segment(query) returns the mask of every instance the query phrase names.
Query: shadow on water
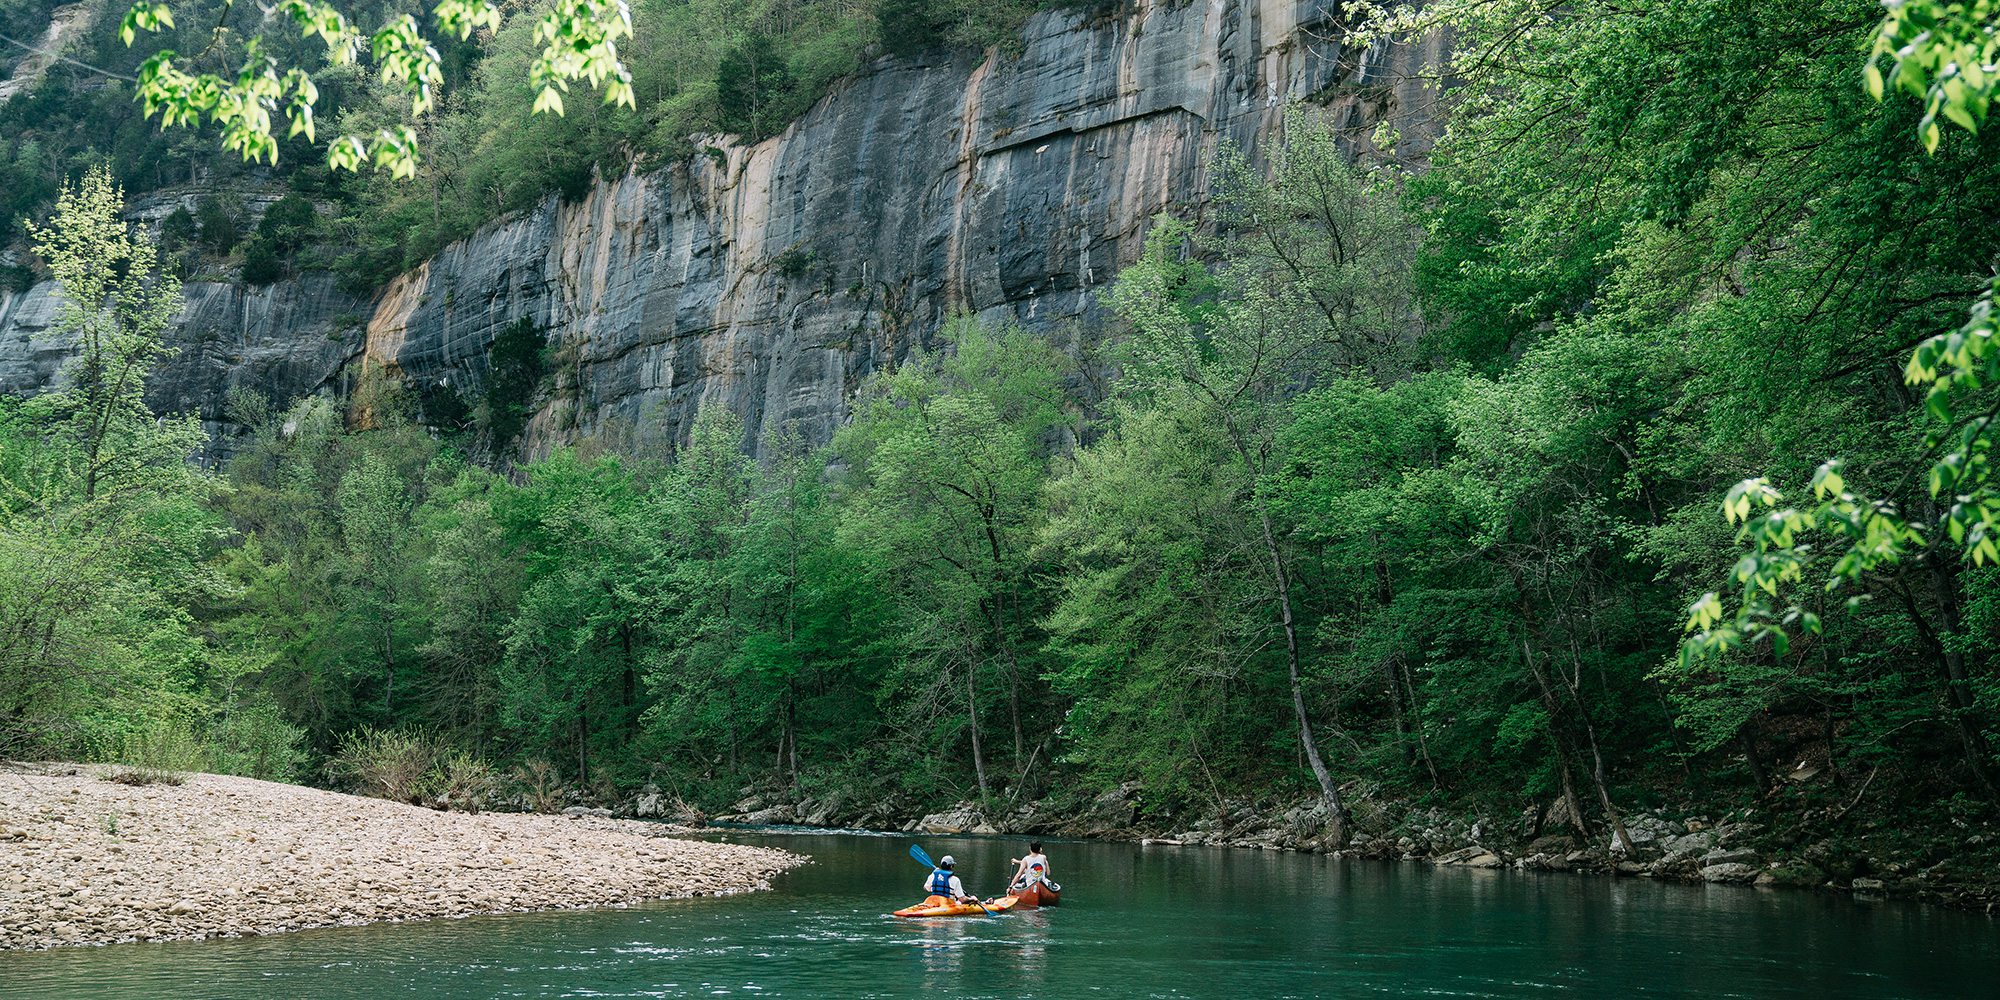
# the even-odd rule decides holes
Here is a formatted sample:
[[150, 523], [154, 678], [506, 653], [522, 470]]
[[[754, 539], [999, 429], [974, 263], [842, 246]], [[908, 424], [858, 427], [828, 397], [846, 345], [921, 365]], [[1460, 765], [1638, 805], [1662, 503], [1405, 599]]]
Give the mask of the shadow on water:
[[[1863, 904], [1815, 894], [1333, 860], [1291, 853], [1051, 842], [1049, 853], [1066, 890], [1064, 907], [944, 920], [899, 920], [886, 914], [921, 897], [924, 870], [905, 855], [908, 837], [727, 828], [711, 838], [785, 847], [814, 856], [814, 862], [779, 878], [774, 892], [606, 909], [319, 930], [263, 938], [0, 954], [0, 997], [154, 998], [567, 997], [1429, 997], [1599, 996], [1805, 998], [1961, 998], [1999, 995], [2000, 924], [1981, 916], [1903, 904]], [[1021, 844], [996, 838], [922, 838], [928, 851], [956, 855], [969, 889], [995, 894]]]

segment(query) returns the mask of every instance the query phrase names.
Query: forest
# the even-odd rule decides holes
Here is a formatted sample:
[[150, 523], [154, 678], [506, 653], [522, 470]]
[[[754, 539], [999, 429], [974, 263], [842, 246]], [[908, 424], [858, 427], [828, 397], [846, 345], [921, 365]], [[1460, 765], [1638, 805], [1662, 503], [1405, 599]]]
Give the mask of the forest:
[[[1224, 154], [1207, 213], [1164, 214], [1106, 294], [1116, 325], [1053, 335], [961, 318], [860, 389], [851, 421], [823, 447], [788, 435], [751, 444], [739, 417], [710, 408], [672, 454], [623, 454], [590, 440], [523, 463], [507, 447], [546, 388], [554, 347], [525, 323], [492, 345], [489, 390], [443, 424], [410, 387], [377, 379], [348, 400], [235, 398], [236, 420], [255, 429], [221, 470], [188, 466], [202, 428], [148, 408], [140, 391], [178, 287], [172, 253], [118, 222], [119, 199], [158, 151], [40, 150], [50, 210], [19, 202], [41, 269], [79, 301], [63, 318], [83, 346], [64, 389], [0, 404], [0, 755], [133, 761], [334, 783], [385, 754], [420, 751], [440, 788], [465, 775], [535, 774], [610, 800], [648, 782], [712, 810], [757, 787], [940, 803], [1080, 796], [1138, 781], [1149, 816], [1198, 813], [1241, 795], [1321, 802], [1339, 831], [1355, 798], [1398, 798], [1505, 816], [1560, 798], [1580, 826], [1617, 841], [1625, 811], [1670, 804], [1765, 811], [1828, 828], [1934, 831], [1996, 815], [2000, 614], [1985, 467], [1995, 401], [1988, 344], [2000, 156], [1957, 91], [1937, 99], [1868, 53], [1883, 11], [1866, 0], [1505, 3], [1381, 13], [1373, 31], [1455, 30], [1448, 128], [1423, 171], [1369, 164], [1310, 106], [1295, 107], [1271, 147]], [[478, 221], [607, 168], [609, 147], [668, 153], [699, 124], [768, 134], [857, 58], [875, 25], [844, 7], [799, 4], [756, 16], [771, 32], [720, 45], [697, 29], [726, 19], [702, 2], [639, 8], [641, 114], [582, 111], [509, 132], [487, 125], [529, 99], [474, 83], [455, 91], [433, 127], [489, 136], [409, 182], [349, 181], [340, 226], [367, 274], [391, 274]], [[15, 167], [26, 172], [24, 115], [58, 132], [74, 98], [58, 88], [0, 106]], [[793, 82], [745, 104], [727, 67], [774, 45]], [[927, 16], [922, 46], [980, 44], [1002, 29], [969, 15]], [[130, 108], [121, 131], [136, 147], [200, 142], [196, 133], [158, 135]], [[504, 27], [465, 74], [522, 51]], [[531, 170], [508, 157], [542, 148], [590, 151]], [[304, 256], [324, 237], [272, 231]]]

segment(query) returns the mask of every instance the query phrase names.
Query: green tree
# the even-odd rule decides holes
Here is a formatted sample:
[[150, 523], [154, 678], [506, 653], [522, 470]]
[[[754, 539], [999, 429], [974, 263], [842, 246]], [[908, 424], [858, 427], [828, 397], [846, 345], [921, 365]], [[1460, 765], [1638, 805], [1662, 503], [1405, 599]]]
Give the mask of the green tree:
[[[1265, 577], [1262, 602], [1280, 635], [1298, 745], [1322, 796], [1335, 842], [1345, 839], [1348, 810], [1314, 733], [1306, 692], [1306, 644], [1301, 629], [1295, 555], [1283, 527], [1257, 493], [1257, 483], [1276, 468], [1275, 437], [1284, 424], [1287, 399], [1297, 387], [1326, 372], [1392, 370], [1412, 324], [1398, 262], [1412, 237], [1388, 192], [1347, 165], [1323, 119], [1293, 110], [1281, 147], [1273, 146], [1273, 178], [1261, 181], [1239, 158], [1225, 158], [1222, 212], [1227, 228], [1215, 237], [1199, 237], [1188, 224], [1165, 216], [1155, 221], [1140, 261], [1120, 275], [1109, 300], [1133, 326], [1119, 389], [1141, 406], [1172, 411], [1216, 428], [1226, 449], [1216, 474], [1233, 478], [1238, 515], [1253, 527]], [[1213, 255], [1212, 267], [1189, 251]]]
[[[1040, 644], [1033, 544], [1044, 514], [1038, 499], [1048, 473], [1048, 446], [1072, 418], [1063, 379], [1068, 363], [1044, 342], [1020, 330], [987, 331], [968, 318], [948, 327], [949, 353], [919, 356], [870, 380], [859, 401], [855, 421], [836, 436], [834, 451], [850, 469], [842, 483], [843, 543], [868, 552], [881, 586], [893, 593], [901, 611], [896, 645], [902, 668], [892, 686], [911, 715], [906, 733], [933, 744], [967, 740], [976, 787], [984, 797], [997, 790], [982, 712], [990, 706], [989, 678], [1002, 679], [1015, 767], [1030, 767], [1026, 731], [1040, 669], [1032, 657]], [[963, 726], [950, 723], [950, 706], [963, 712]]]
[[219, 527], [205, 505], [218, 488], [213, 478], [186, 464], [205, 439], [193, 418], [158, 418], [143, 400], [146, 379], [165, 350], [159, 336], [180, 303], [177, 282], [157, 272], [154, 247], [119, 218], [123, 198], [104, 169], [92, 169], [75, 185], [65, 185], [49, 222], [31, 229], [36, 249], [63, 292], [54, 333], [75, 348], [55, 390], [0, 404], [0, 747], [44, 753], [101, 754], [115, 751], [124, 732], [199, 716], [211, 657], [186, 608], [222, 589], [205, 564]]
[[730, 50], [717, 65], [715, 85], [721, 124], [725, 129], [743, 134], [750, 142], [763, 139], [791, 117], [785, 105], [793, 86], [793, 80], [788, 67], [771, 38], [765, 34], [753, 32], [742, 44]]

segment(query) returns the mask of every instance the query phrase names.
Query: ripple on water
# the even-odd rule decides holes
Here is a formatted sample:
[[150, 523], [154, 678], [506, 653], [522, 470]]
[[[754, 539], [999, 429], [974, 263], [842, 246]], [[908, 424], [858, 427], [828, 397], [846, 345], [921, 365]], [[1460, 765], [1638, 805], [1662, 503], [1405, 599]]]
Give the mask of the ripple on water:
[[[0, 996], [168, 1000], [370, 997], [477, 998], [758, 996], [887, 998], [1268, 997], [1753, 997], [1759, 1000], [1921, 1000], [1989, 995], [1991, 969], [2000, 967], [2000, 935], [1985, 917], [1894, 905], [1859, 907], [1811, 895], [1504, 873], [1472, 873], [1264, 852], [1141, 849], [1130, 845], [1051, 844], [1051, 853], [1071, 892], [1064, 908], [949, 920], [899, 920], [886, 914], [916, 898], [923, 872], [905, 856], [906, 838], [730, 832], [734, 840], [767, 842], [813, 854], [817, 862], [778, 878], [774, 892], [634, 907], [309, 931], [263, 938], [0, 955]], [[954, 853], [973, 888], [996, 881], [1020, 845], [990, 838], [928, 838], [927, 849]]]

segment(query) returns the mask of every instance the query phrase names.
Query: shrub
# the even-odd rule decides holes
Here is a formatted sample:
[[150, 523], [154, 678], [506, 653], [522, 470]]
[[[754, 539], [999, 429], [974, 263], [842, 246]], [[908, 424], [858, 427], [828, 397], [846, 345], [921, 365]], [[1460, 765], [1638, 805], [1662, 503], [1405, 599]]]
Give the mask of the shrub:
[[363, 727], [344, 736], [335, 753], [327, 762], [328, 773], [336, 784], [353, 793], [414, 804], [421, 801], [436, 763], [435, 741], [421, 732]]
[[210, 726], [207, 739], [214, 768], [218, 772], [272, 781], [293, 782], [303, 775], [307, 758], [305, 731], [286, 722], [274, 706], [266, 705], [232, 711]]
[[199, 240], [206, 249], [218, 254], [227, 254], [236, 246], [241, 236], [240, 226], [234, 214], [216, 197], [210, 196], [202, 198], [197, 205], [196, 214], [199, 230]]
[[318, 215], [311, 201], [296, 194], [288, 194], [268, 208], [259, 223], [257, 233], [283, 255], [297, 250], [310, 236], [318, 224]]
[[432, 775], [434, 806], [477, 814], [497, 785], [497, 773], [491, 764], [468, 753], [455, 752], [446, 756]]
[[199, 227], [195, 216], [183, 205], [176, 208], [163, 219], [160, 228], [160, 238], [163, 248], [170, 252], [179, 250], [194, 242], [199, 232]]
[[487, 434], [494, 455], [503, 454], [525, 427], [548, 373], [549, 363], [546, 338], [531, 318], [523, 317], [501, 330], [489, 348], [485, 392], [476, 417]]
[[115, 762], [125, 765], [128, 770], [111, 775], [113, 780], [136, 785], [159, 783], [178, 785], [184, 781], [184, 772], [201, 772], [211, 770], [210, 750], [199, 737], [191, 721], [177, 717], [159, 721], [124, 734], [114, 755]]
[[563, 793], [559, 769], [547, 761], [538, 758], [529, 760], [515, 770], [514, 777], [529, 810], [538, 813], [554, 813], [562, 808]]
[[254, 286], [267, 286], [286, 276], [286, 266], [278, 250], [267, 237], [260, 235], [251, 239], [245, 246], [241, 277], [245, 283]]
[[32, 268], [22, 264], [0, 264], [0, 291], [25, 292], [33, 288], [37, 281], [36, 274]]
[[477, 814], [498, 782], [493, 766], [426, 731], [362, 728], [345, 735], [326, 768], [336, 784], [354, 793], [440, 809], [454, 809]]

